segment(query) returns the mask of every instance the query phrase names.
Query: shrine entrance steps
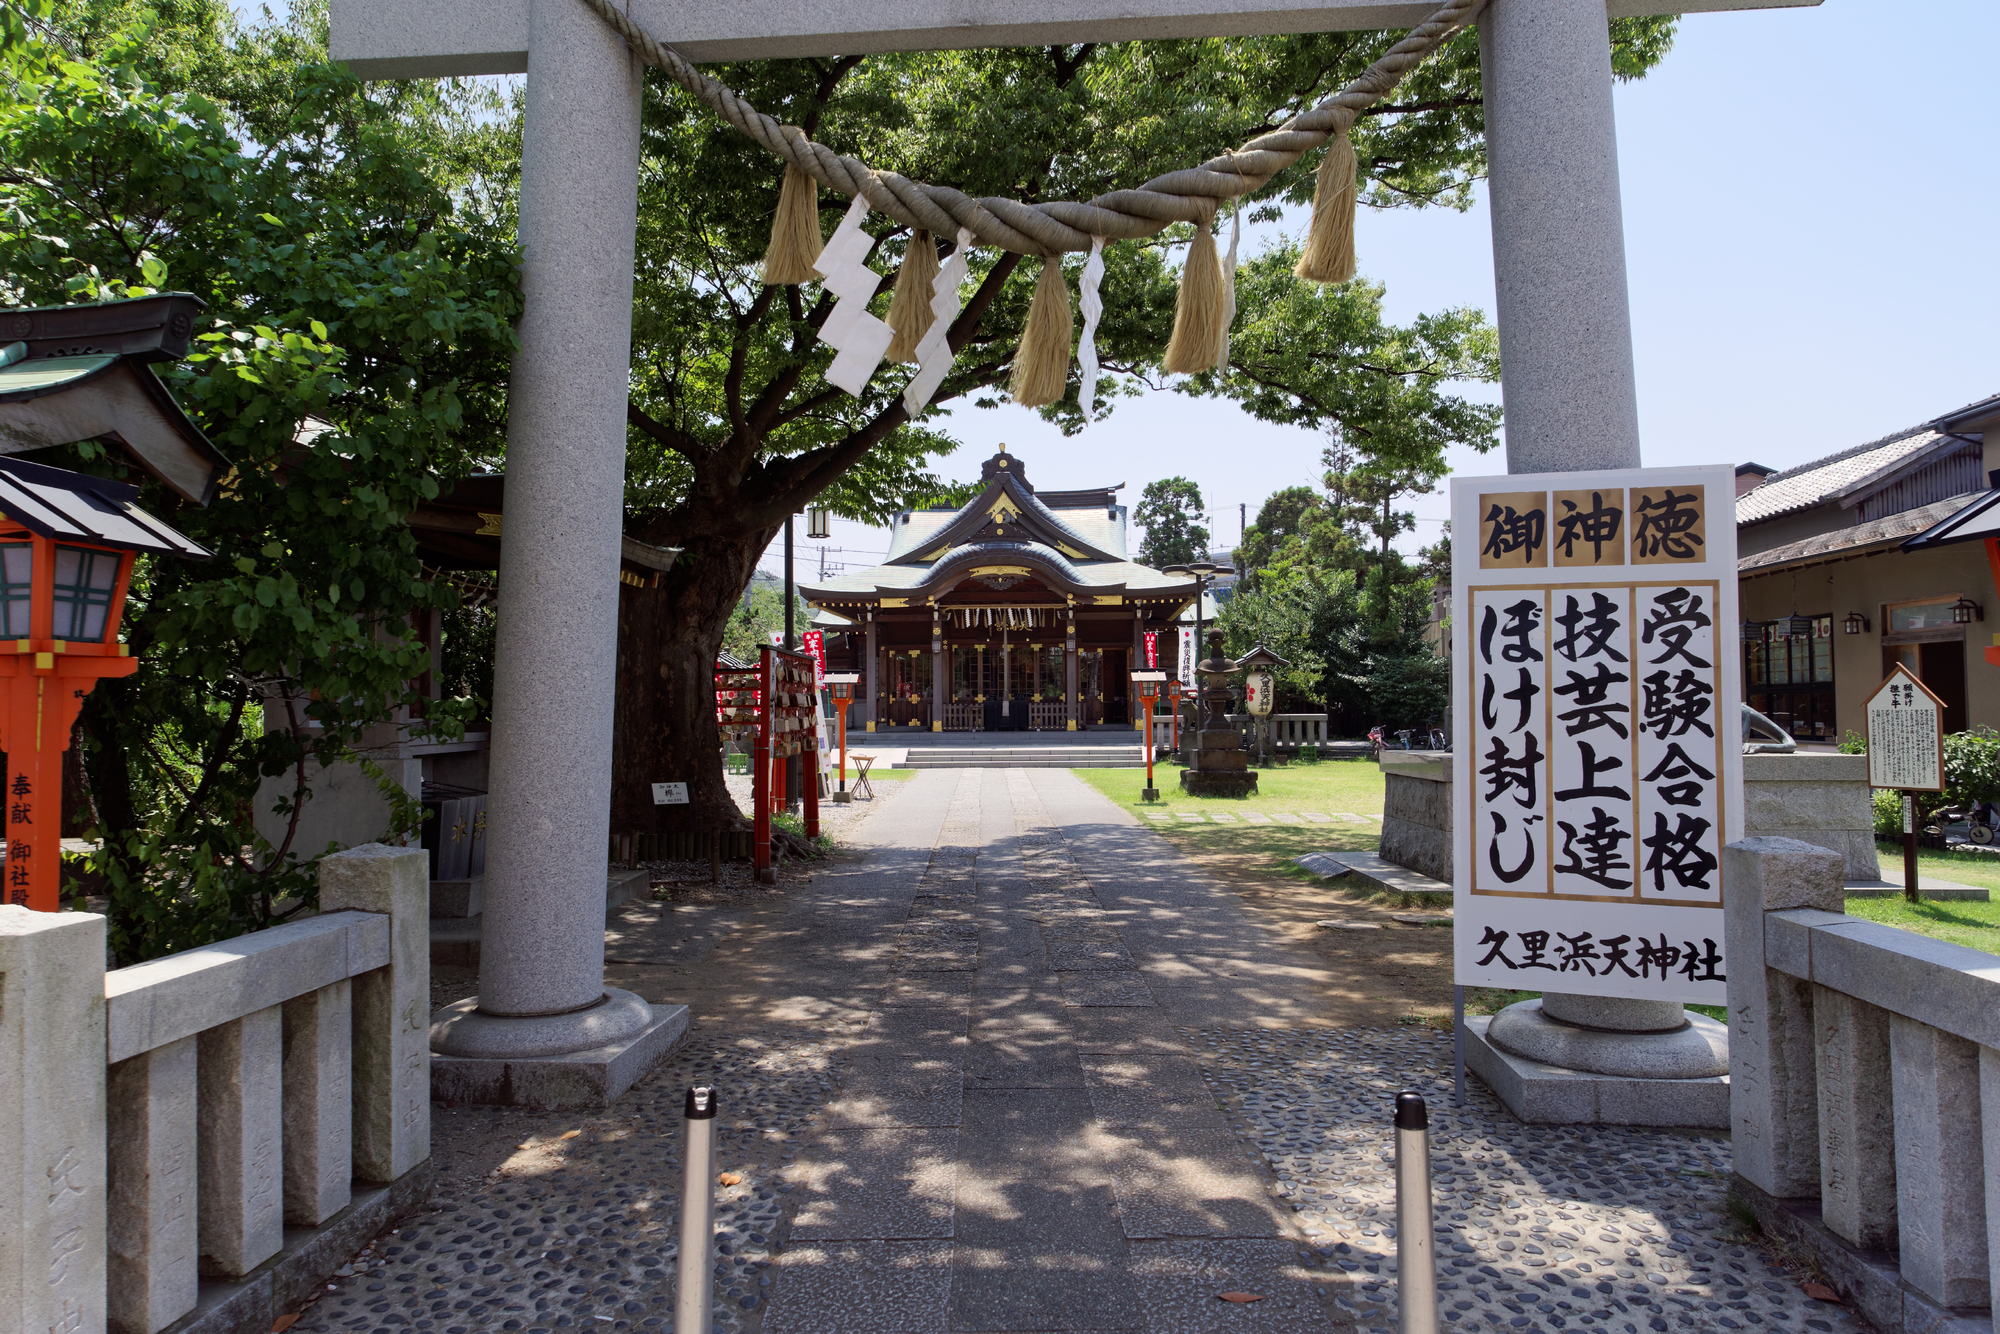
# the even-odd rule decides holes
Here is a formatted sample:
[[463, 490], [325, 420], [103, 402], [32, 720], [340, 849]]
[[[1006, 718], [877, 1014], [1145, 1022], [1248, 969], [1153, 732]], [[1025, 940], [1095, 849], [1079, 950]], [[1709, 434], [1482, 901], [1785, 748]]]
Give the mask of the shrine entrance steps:
[[1032, 768], [1143, 767], [1145, 761], [1142, 747], [1136, 744], [1120, 746], [1032, 746], [1016, 745], [992, 747], [911, 748], [905, 761], [905, 767], [915, 769], [1004, 768]]

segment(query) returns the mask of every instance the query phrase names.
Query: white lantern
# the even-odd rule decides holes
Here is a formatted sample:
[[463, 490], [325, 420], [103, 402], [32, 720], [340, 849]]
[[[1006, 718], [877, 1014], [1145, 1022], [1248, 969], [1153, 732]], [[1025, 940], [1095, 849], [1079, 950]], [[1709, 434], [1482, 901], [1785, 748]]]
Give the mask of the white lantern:
[[1246, 703], [1249, 713], [1260, 717], [1267, 716], [1272, 712], [1275, 695], [1275, 680], [1271, 671], [1259, 669], [1248, 672], [1245, 677]]

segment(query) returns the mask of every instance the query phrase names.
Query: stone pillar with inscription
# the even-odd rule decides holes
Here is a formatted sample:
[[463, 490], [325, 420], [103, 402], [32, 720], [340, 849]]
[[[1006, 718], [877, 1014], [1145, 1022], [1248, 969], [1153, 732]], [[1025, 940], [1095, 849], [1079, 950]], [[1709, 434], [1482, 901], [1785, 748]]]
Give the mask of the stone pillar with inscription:
[[0, 1209], [0, 1327], [30, 1331], [100, 1331], [106, 1325], [106, 1099], [105, 918], [94, 914], [34, 912], [17, 905], [0, 905], [0, 976], [6, 987], [0, 1014]]
[[1737, 697], [1734, 523], [1709, 523], [1710, 500], [1733, 495], [1730, 469], [1716, 467], [1456, 479], [1453, 519], [1473, 539], [1455, 553], [1455, 708], [1454, 859], [1459, 982], [1543, 991], [1542, 997], [1475, 1022], [1469, 1060], [1524, 1120], [1727, 1126], [1727, 1031], [1719, 1022], [1686, 1015], [1683, 1002], [1727, 1003], [1720, 850], [1742, 824], [1741, 751], [1721, 704]]

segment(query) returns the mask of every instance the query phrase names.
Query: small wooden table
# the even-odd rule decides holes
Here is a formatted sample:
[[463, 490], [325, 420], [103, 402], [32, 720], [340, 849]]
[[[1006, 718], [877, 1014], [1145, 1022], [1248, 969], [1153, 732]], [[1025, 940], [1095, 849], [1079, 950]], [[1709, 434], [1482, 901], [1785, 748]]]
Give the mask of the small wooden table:
[[868, 780], [868, 773], [876, 757], [872, 755], [858, 754], [850, 757], [855, 771], [855, 790], [859, 795], [872, 799], [872, 788]]

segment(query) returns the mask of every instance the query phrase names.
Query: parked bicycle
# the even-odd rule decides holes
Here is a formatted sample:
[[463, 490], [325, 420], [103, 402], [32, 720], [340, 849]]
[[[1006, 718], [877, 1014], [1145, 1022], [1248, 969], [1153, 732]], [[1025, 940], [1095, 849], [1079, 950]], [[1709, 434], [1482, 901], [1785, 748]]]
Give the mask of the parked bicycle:
[[2000, 828], [2000, 808], [1991, 802], [1976, 803], [1969, 809], [1952, 808], [1938, 811], [1927, 824], [1924, 833], [1932, 837], [1947, 837], [1953, 825], [1963, 823], [1967, 826], [1966, 840], [1974, 845], [1985, 846], [1992, 845]]

